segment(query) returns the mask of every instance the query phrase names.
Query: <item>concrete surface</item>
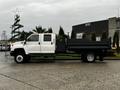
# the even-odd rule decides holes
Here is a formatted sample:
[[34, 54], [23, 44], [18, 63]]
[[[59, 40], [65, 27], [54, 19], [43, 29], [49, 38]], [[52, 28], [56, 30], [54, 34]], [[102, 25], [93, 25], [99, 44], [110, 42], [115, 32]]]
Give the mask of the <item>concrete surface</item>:
[[24, 64], [17, 64], [14, 62], [12, 57], [8, 56], [4, 57], [5, 53], [4, 52], [0, 52], [0, 90], [120, 90], [120, 61], [118, 60], [107, 60], [102, 62], [90, 63], [82, 63], [82, 62], [78, 60], [74, 61], [75, 60], [70, 61], [64, 60], [60, 61], [60, 60], [53, 63], [47, 62], [35, 62]]

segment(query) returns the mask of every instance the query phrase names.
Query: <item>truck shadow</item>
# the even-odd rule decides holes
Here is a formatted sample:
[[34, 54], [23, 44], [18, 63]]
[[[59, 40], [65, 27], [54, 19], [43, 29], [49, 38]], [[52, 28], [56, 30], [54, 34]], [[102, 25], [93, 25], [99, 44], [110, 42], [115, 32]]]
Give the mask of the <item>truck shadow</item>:
[[106, 64], [108, 62], [104, 61], [96, 61], [92, 63], [84, 62], [81, 61], [83, 60], [30, 60], [29, 63], [40, 64], [44, 63], [43, 64], [47, 63], [45, 64], [49, 63], [54, 64], [52, 63], [61, 64]]

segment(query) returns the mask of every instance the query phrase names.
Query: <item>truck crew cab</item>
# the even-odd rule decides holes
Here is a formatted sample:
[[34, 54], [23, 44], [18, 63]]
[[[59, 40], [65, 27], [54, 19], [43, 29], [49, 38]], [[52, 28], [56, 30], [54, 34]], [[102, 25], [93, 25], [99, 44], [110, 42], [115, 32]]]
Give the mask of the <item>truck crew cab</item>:
[[76, 39], [67, 39], [65, 43], [64, 41], [64, 44], [56, 43], [57, 42], [56, 39], [56, 34], [52, 33], [42, 33], [40, 34], [33, 34], [28, 37], [27, 40], [25, 40], [20, 42], [16, 42], [11, 46], [11, 50], [10, 52], [11, 56], [15, 56], [14, 57], [15, 62], [19, 63], [23, 63], [28, 61], [32, 55], [38, 54], [41, 55], [46, 55], [46, 56], [48, 55], [55, 56], [59, 53], [61, 53], [62, 48], [63, 50], [62, 54], [63, 53], [65, 54], [68, 53], [80, 53], [81, 55], [81, 59], [84, 61], [90, 62], [94, 62], [97, 56], [99, 56], [99, 59], [102, 60], [103, 60], [104, 55], [105, 56], [109, 49], [111, 49], [111, 44], [109, 40], [101, 41], [91, 41]]

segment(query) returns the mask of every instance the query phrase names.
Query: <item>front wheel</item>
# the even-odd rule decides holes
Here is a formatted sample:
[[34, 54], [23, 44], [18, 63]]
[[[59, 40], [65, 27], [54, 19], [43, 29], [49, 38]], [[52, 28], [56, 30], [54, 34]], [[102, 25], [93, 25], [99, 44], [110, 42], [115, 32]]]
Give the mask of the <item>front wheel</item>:
[[17, 53], [19, 54], [15, 55], [14, 59], [16, 63], [24, 63], [25, 61], [25, 57], [27, 57], [23, 54], [21, 53]]
[[96, 58], [94, 53], [88, 53], [87, 52], [86, 57], [87, 62], [91, 62], [90, 63], [95, 61], [95, 57]]

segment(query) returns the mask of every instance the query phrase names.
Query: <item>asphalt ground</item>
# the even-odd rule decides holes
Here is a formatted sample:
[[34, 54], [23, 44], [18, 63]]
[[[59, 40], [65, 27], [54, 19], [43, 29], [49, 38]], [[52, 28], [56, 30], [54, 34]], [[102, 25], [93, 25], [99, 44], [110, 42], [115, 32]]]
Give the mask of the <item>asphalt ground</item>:
[[54, 62], [45, 62], [37, 60], [37, 61], [32, 60], [30, 63], [22, 64], [16, 64], [13, 59], [13, 57], [10, 57], [7, 52], [6, 55], [6, 57], [4, 52], [0, 52], [0, 90], [120, 90], [120, 60], [106, 60], [102, 62], [98, 61], [97, 61], [94, 63], [84, 63], [79, 60], [58, 60]]

